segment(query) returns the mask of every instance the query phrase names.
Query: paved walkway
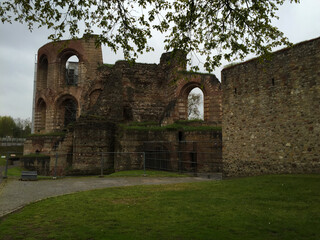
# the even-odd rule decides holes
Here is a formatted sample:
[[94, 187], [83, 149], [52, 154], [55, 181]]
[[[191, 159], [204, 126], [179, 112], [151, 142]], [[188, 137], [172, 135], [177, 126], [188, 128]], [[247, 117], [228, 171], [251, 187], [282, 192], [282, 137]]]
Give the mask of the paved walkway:
[[140, 177], [112, 178], [84, 177], [80, 178], [68, 178], [53, 180], [25, 181], [20, 181], [16, 179], [9, 179], [0, 183], [0, 217], [12, 212], [21, 208], [29, 203], [50, 197], [88, 190], [122, 186], [145, 185], [153, 185], [175, 183], [194, 182], [203, 181], [207, 181], [210, 179], [192, 177], [174, 178], [173, 177], [167, 178]]

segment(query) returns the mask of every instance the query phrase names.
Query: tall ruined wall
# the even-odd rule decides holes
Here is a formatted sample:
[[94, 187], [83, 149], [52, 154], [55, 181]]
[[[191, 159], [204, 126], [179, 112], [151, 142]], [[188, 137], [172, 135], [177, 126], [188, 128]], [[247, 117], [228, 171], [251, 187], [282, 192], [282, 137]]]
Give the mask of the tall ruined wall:
[[[88, 36], [77, 40], [68, 40], [49, 43], [41, 47], [38, 51], [35, 102], [35, 133], [46, 133], [63, 129], [69, 123], [66, 119], [66, 115], [70, 114], [70, 123], [80, 116], [82, 111], [87, 107], [87, 102], [90, 101], [90, 94], [98, 89], [102, 89], [101, 81], [97, 77], [97, 69], [102, 63], [102, 54], [101, 47], [95, 45], [95, 36]], [[66, 67], [68, 59], [73, 56], [77, 56], [79, 62], [75, 64], [77, 68], [76, 74], [72, 74], [72, 81], [68, 79], [68, 75]]]
[[[128, 151], [130, 143], [125, 139], [120, 139], [128, 144], [123, 149], [117, 145], [119, 140], [117, 127], [119, 123], [140, 122], [152, 122], [158, 125], [166, 125], [178, 120], [188, 120], [188, 96], [192, 89], [199, 87], [204, 92], [204, 125], [221, 124], [221, 84], [213, 74], [187, 73], [185, 55], [181, 50], [162, 54], [159, 64], [131, 63], [124, 61], [119, 61], [112, 65], [102, 63], [102, 56], [101, 47], [96, 45], [94, 35], [87, 35], [81, 39], [60, 41], [46, 44], [38, 50], [38, 59], [35, 101], [35, 131], [41, 140], [47, 139], [44, 147], [40, 146], [35, 138], [28, 139], [25, 149], [25, 153], [32, 153], [37, 150], [46, 154], [59, 153], [57, 164], [59, 174], [96, 173], [99, 169], [102, 157], [102, 152]], [[161, 137], [151, 133], [147, 135], [146, 141], [167, 140], [166, 136], [172, 138], [171, 134]], [[108, 157], [105, 171], [113, 170], [117, 156]], [[56, 141], [55, 137], [49, 137], [66, 132], [65, 137]], [[133, 144], [137, 144], [135, 137], [139, 138], [139, 134], [135, 136], [128, 135], [128, 139], [133, 139]], [[206, 139], [208, 135], [199, 133], [198, 139]], [[75, 55], [80, 62], [76, 63], [69, 59]], [[50, 167], [56, 167], [55, 159], [51, 158]], [[189, 151], [193, 146], [186, 145], [185, 149]], [[218, 155], [222, 152], [218, 150]]]
[[104, 84], [104, 89], [98, 99], [97, 104], [88, 111], [88, 114], [104, 116], [106, 119], [114, 121], [158, 121], [160, 116], [164, 109], [166, 101], [166, 92], [167, 84], [160, 66], [155, 64], [144, 64], [140, 63], [130, 64], [125, 61], [118, 61], [112, 67], [108, 66], [104, 66], [100, 70], [101, 77]]
[[266, 174], [267, 173], [309, 173], [320, 172], [320, 47], [320, 38], [300, 43], [290, 48], [281, 50], [272, 54], [272, 59], [262, 64], [256, 59], [224, 69], [222, 73], [223, 97], [223, 160], [225, 175], [229, 176]]
[[100, 95], [96, 105], [89, 110], [87, 114], [105, 116], [108, 120], [117, 121], [135, 121], [139, 122], [148, 121], [155, 121], [164, 125], [172, 123], [178, 120], [184, 120], [188, 119], [188, 94], [195, 88], [200, 88], [204, 94], [204, 121], [208, 124], [213, 124], [220, 125], [222, 116], [221, 101], [222, 96], [221, 85], [217, 78], [211, 74], [201, 74], [193, 72], [187, 72], [184, 64], [180, 64], [179, 59], [183, 63], [180, 55], [173, 55], [173, 53], [163, 53], [159, 64], [148, 64], [138, 63], [130, 64], [125, 61], [118, 61], [112, 66], [107, 65], [100, 68], [100, 76], [104, 85], [103, 90]]

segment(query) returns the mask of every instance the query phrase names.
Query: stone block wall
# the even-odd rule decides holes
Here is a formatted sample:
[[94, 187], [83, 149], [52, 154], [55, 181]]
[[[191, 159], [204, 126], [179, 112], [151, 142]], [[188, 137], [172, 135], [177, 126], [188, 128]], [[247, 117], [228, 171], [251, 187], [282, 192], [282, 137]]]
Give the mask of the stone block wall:
[[223, 102], [223, 155], [224, 175], [229, 176], [243, 176], [274, 173], [320, 173], [320, 48], [320, 38], [300, 43], [289, 48], [274, 52], [270, 61], [260, 63], [259, 59], [254, 59], [222, 70]]
[[105, 153], [116, 152], [115, 148], [117, 143], [117, 127], [115, 123], [94, 119], [90, 119], [81, 119], [75, 124], [72, 136], [73, 140], [70, 162], [67, 162], [66, 174], [70, 175], [85, 174], [100, 174], [101, 166], [101, 162], [103, 159], [103, 169], [104, 173], [109, 173], [114, 171], [114, 155]]
[[[145, 154], [147, 167], [159, 170], [188, 171], [186, 172], [222, 172], [222, 140], [221, 131], [211, 130], [213, 131], [188, 131], [168, 130], [164, 131], [158, 130], [154, 131], [138, 130], [124, 130], [119, 138], [118, 152], [144, 152]], [[141, 161], [144, 160], [138, 155], [132, 154], [130, 158], [121, 158], [115, 159], [115, 171], [134, 169], [141, 169], [142, 165]], [[156, 159], [153, 163], [152, 159]]]

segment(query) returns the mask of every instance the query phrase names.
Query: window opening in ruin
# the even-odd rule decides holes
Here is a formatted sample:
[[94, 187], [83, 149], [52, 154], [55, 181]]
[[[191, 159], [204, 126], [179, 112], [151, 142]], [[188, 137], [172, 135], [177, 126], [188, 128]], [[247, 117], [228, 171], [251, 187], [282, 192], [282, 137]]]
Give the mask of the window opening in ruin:
[[68, 85], [75, 86], [78, 84], [79, 72], [79, 60], [77, 56], [76, 55], [72, 55], [66, 62], [65, 74], [66, 84]]
[[237, 94], [237, 88], [234, 88], [234, 94]]
[[64, 107], [64, 125], [65, 127], [76, 120], [77, 109], [77, 105], [75, 101], [71, 99], [67, 99], [62, 103]]
[[38, 74], [39, 78], [38, 77], [39, 87], [41, 88], [45, 88], [47, 87], [47, 83], [48, 67], [48, 61], [46, 56], [44, 55], [42, 55], [39, 61], [39, 76]]
[[182, 135], [184, 135], [182, 131], [179, 131], [178, 134], [178, 138], [179, 142], [183, 141], [184, 140], [184, 136]]
[[204, 95], [201, 89], [197, 87], [191, 90], [188, 96], [188, 119], [190, 120], [199, 119], [203, 120], [204, 118]]
[[35, 127], [37, 132], [41, 132], [40, 131], [45, 129], [46, 121], [46, 105], [45, 101], [41, 98], [38, 102], [38, 106], [37, 108], [35, 122], [36, 120]]
[[272, 86], [275, 86], [275, 81], [273, 77], [272, 80]]

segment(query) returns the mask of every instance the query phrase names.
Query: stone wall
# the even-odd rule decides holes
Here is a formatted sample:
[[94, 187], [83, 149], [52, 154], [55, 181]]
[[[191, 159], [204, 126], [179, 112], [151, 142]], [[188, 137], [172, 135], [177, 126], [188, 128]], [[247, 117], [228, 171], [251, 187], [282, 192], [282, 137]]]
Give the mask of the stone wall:
[[[127, 130], [122, 130], [122, 134], [119, 135], [119, 139], [118, 152], [136, 152], [145, 153], [146, 163], [147, 168], [151, 169], [205, 173], [222, 172], [222, 138], [221, 131], [214, 130], [200, 131], [159, 130], [135, 130], [129, 129]], [[128, 158], [121, 158], [115, 159], [115, 171], [134, 169], [141, 169], [143, 160], [140, 155], [133, 154]]]
[[290, 48], [284, 49], [273, 53], [270, 61], [260, 63], [259, 59], [254, 59], [222, 70], [223, 102], [223, 162], [225, 176], [243, 176], [273, 173], [320, 173], [320, 167], [320, 43], [320, 38], [312, 40], [300, 43]]
[[101, 168], [101, 160], [104, 160], [103, 168], [104, 174], [114, 172], [114, 164], [113, 155], [107, 157], [106, 153], [112, 152], [116, 152], [117, 136], [117, 125], [111, 122], [90, 118], [85, 119], [81, 119], [75, 123], [72, 137], [73, 141], [70, 159], [70, 162], [67, 161], [66, 175], [100, 174]]

